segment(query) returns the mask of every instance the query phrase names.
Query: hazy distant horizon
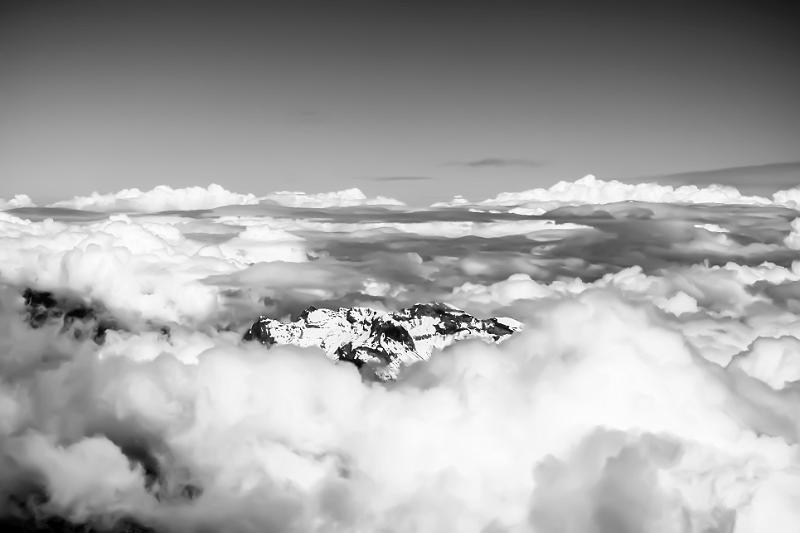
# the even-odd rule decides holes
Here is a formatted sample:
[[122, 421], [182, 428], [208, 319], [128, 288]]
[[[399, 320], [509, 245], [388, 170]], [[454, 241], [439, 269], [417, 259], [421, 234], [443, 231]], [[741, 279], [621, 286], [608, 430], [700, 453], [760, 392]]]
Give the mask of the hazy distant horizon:
[[[800, 161], [774, 164], [682, 172], [671, 174], [627, 177], [603, 176], [592, 175], [604, 181], [616, 181], [633, 184], [642, 183], [673, 186], [693, 185], [701, 189], [713, 185], [733, 187], [744, 195], [760, 196], [767, 198], [777, 191], [792, 189], [800, 185]], [[541, 184], [527, 186], [523, 183], [519, 189], [513, 190], [498, 189], [489, 191], [484, 195], [466, 195], [459, 189], [446, 190], [440, 195], [419, 193], [419, 188], [425, 188], [436, 182], [437, 178], [426, 176], [383, 176], [353, 179], [350, 183], [342, 182], [335, 188], [310, 188], [303, 190], [291, 187], [266, 191], [256, 194], [253, 190], [264, 190], [259, 188], [228, 189], [232, 192], [258, 196], [278, 192], [299, 192], [313, 194], [337, 192], [349, 189], [359, 189], [369, 198], [381, 196], [396, 199], [411, 207], [425, 207], [437, 202], [449, 201], [456, 196], [461, 196], [473, 201], [485, 200], [504, 192], [519, 192], [536, 188], [546, 189], [559, 182], [575, 182], [589, 174], [550, 180], [543, 179]], [[117, 193], [125, 189], [139, 189], [145, 192], [159, 186], [173, 187], [170, 183], [160, 183], [152, 186], [111, 188], [101, 186], [86, 190], [73, 190], [65, 196], [54, 193], [31, 194], [21, 190], [0, 198], [10, 199], [17, 194], [28, 195], [35, 204], [42, 206], [94, 194], [107, 195]], [[205, 188], [213, 183], [222, 185], [223, 179], [214, 182], [196, 183], [189, 186]]]

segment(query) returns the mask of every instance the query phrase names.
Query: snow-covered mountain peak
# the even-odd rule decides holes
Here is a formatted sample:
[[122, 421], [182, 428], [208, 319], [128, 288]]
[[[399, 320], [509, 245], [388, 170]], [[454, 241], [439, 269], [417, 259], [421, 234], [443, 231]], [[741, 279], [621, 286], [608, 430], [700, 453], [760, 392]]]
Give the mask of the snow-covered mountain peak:
[[477, 338], [497, 343], [521, 328], [521, 323], [509, 318], [491, 318], [482, 320], [447, 304], [439, 303], [416, 304], [391, 313], [361, 307], [331, 309], [310, 307], [304, 310], [295, 322], [283, 322], [261, 316], [244, 335], [245, 340], [256, 340], [266, 345], [282, 344], [306, 347], [319, 346], [331, 359], [349, 361], [362, 368], [367, 376], [374, 376], [381, 380], [394, 380], [403, 365], [428, 359], [435, 349], [441, 349], [460, 339]]

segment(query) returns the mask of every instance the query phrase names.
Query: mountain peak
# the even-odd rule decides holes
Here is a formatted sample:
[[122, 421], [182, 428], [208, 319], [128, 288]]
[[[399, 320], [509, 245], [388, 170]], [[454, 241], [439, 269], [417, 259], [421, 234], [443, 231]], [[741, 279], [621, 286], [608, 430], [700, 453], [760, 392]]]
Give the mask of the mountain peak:
[[275, 344], [320, 347], [331, 359], [353, 362], [368, 376], [384, 381], [395, 380], [402, 366], [430, 358], [435, 349], [441, 349], [460, 339], [477, 338], [497, 343], [520, 329], [522, 324], [510, 318], [479, 319], [446, 303], [421, 303], [390, 313], [362, 307], [332, 309], [310, 306], [301, 312], [295, 322], [283, 322], [263, 316], [256, 320], [244, 336], [245, 340], [256, 340], [268, 346]]

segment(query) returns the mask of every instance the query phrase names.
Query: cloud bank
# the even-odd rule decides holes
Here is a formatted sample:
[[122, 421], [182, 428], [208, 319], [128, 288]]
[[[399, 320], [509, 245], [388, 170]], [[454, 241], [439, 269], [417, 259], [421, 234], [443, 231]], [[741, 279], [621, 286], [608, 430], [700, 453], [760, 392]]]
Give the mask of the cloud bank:
[[303, 192], [281, 191], [269, 194], [263, 198], [289, 207], [306, 207], [315, 208], [338, 207], [350, 207], [364, 205], [395, 206], [400, 206], [404, 204], [398, 200], [381, 196], [374, 198], [368, 198], [360, 189], [353, 188], [334, 192], [309, 194]]
[[[361, 205], [404, 205], [400, 201], [385, 197], [368, 198], [363, 192], [356, 188], [326, 193], [309, 194], [302, 192], [281, 191], [258, 197], [250, 193], [242, 194], [229, 191], [215, 183], [205, 187], [174, 188], [162, 185], [147, 191], [142, 191], [136, 188], [125, 189], [115, 193], [103, 194], [95, 192], [88, 196], [77, 196], [71, 199], [52, 203], [47, 207], [106, 212], [148, 212], [200, 210], [232, 205], [254, 205], [263, 200], [291, 207], [323, 208], [328, 207], [349, 207]], [[25, 195], [18, 195], [13, 199], [7, 202], [0, 200], [0, 208], [30, 207], [35, 204]]]
[[[621, 202], [644, 202], [678, 204], [700, 204], [773, 205], [796, 209], [800, 204], [800, 186], [777, 191], [769, 197], [743, 194], [734, 186], [711, 183], [705, 186], [689, 185], [672, 186], [655, 183], [630, 183], [614, 180], [602, 180], [590, 174], [574, 181], [561, 181], [550, 187], [501, 193], [492, 198], [472, 202], [459, 195], [450, 200], [435, 203], [430, 207], [470, 207], [483, 210], [495, 208], [514, 209], [520, 214], [539, 214], [557, 205], [600, 205]], [[396, 199], [383, 196], [369, 197], [357, 188], [321, 193], [308, 193], [300, 191], [276, 191], [263, 196], [228, 191], [215, 183], [205, 187], [172, 188], [163, 184], [145, 192], [135, 188], [107, 194], [94, 193], [52, 203], [46, 207], [105, 212], [148, 212], [200, 210], [232, 205], [254, 205], [263, 202], [295, 208], [309, 208], [316, 209], [365, 206], [403, 207], [404, 203]], [[26, 194], [20, 194], [9, 200], [0, 199], [0, 209], [23, 208], [36, 206]], [[467, 163], [473, 166], [500, 166], [528, 160], [489, 158]], [[433, 179], [425, 176], [378, 176], [364, 179], [375, 181], [423, 181]], [[793, 169], [795, 164], [781, 165]]]
[[[8, 529], [188, 532], [218, 531], [573, 532], [793, 532], [799, 523], [800, 347], [800, 216], [791, 189], [769, 198], [747, 197], [726, 188], [641, 187], [585, 178], [575, 183], [494, 198], [484, 203], [412, 209], [350, 191], [318, 195], [279, 193], [264, 199], [210, 188], [194, 191], [160, 188], [136, 195], [119, 194], [87, 204], [34, 209], [21, 200], [0, 214], [0, 525]], [[406, 368], [388, 385], [364, 380], [355, 365], [330, 361], [320, 349], [245, 343], [241, 337], [258, 314], [289, 321], [305, 307], [363, 306], [388, 311], [431, 300], [446, 302], [479, 316], [511, 316], [525, 328], [498, 346], [464, 340]], [[22, 295], [26, 288], [52, 293], [54, 299], [94, 313], [35, 314]], [[101, 320], [110, 325], [101, 337], [84, 334]]]
[[[517, 192], [507, 192], [477, 203], [480, 207], [490, 207], [535, 206], [544, 203], [593, 204], [604, 204], [627, 201], [662, 203], [715, 204], [778, 205], [796, 208], [800, 199], [800, 187], [777, 192], [770, 198], [743, 195], [735, 187], [715, 184], [704, 187], [692, 185], [684, 185], [676, 187], [654, 183], [640, 183], [634, 184], [613, 180], [608, 181], [599, 179], [591, 174], [573, 182], [562, 181], [546, 189], [540, 188]], [[463, 205], [463, 201], [456, 200], [437, 204], [438, 206]]]
[[692, 184], [696, 185], [707, 184], [720, 184], [733, 186], [744, 192], [772, 192], [776, 190], [793, 187], [800, 183], [800, 161], [785, 162], [733, 167], [728, 167], [706, 170], [700, 170], [627, 179], [628, 182], [637, 181], [657, 181], [663, 184]]
[[51, 206], [94, 211], [147, 211], [151, 212], [171, 210], [182, 210], [205, 209], [227, 205], [257, 204], [257, 198], [251, 194], [243, 194], [233, 193], [216, 184], [211, 184], [207, 188], [193, 187], [174, 189], [165, 185], [158, 186], [148, 191], [142, 191], [136, 188], [127, 189], [111, 194], [100, 194], [95, 192], [88, 196], [79, 196], [72, 199], [53, 203]]

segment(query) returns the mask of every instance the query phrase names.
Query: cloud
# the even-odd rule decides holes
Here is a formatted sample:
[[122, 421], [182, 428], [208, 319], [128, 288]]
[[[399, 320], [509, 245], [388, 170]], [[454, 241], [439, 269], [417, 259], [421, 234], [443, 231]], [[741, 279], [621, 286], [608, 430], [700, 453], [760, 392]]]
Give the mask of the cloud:
[[786, 246], [791, 249], [796, 249], [800, 250], [800, 218], [795, 218], [791, 223], [790, 227], [790, 231], [784, 240]]
[[400, 200], [379, 196], [375, 198], [368, 198], [358, 187], [334, 192], [309, 194], [303, 192], [291, 191], [278, 191], [265, 196], [261, 199], [291, 207], [325, 208], [334, 207], [349, 207], [366, 205], [385, 206], [400, 206], [404, 205]]
[[[332, 364], [316, 350], [227, 345], [205, 349], [192, 365], [179, 362], [169, 344], [156, 359], [138, 361], [136, 344], [99, 360], [86, 345], [54, 369], [45, 367], [11, 378], [14, 388], [3, 388], [6, 430], [3, 457], [39, 481], [49, 497], [40, 512], [54, 513], [79, 523], [88, 519], [130, 519], [157, 530], [198, 530], [209, 527], [237, 531], [317, 531], [334, 527], [438, 532], [445, 522], [457, 531], [478, 531], [493, 527], [612, 531], [641, 529], [675, 531], [726, 528], [735, 512], [747, 517], [754, 532], [766, 526], [789, 529], [797, 518], [792, 499], [800, 479], [786, 476], [795, 460], [791, 434], [796, 428], [789, 399], [759, 387], [756, 379], [703, 362], [664, 318], [605, 289], [544, 304], [526, 319], [531, 325], [525, 333], [499, 347], [468, 343], [433, 356], [428, 364], [414, 366], [390, 390], [362, 382], [354, 366]], [[156, 466], [148, 482], [144, 461], [131, 450], [145, 444]], [[15, 330], [14, 346], [31, 346], [21, 340], [48, 336], [47, 332]], [[760, 465], [757, 469], [739, 469], [742, 464]]]
[[685, 185], [677, 187], [655, 183], [640, 183], [634, 184], [613, 180], [608, 181], [597, 178], [593, 175], [588, 175], [573, 182], [561, 181], [546, 189], [540, 188], [517, 192], [504, 192], [492, 198], [475, 203], [465, 202], [462, 198], [457, 198], [450, 202], [440, 202], [433, 206], [456, 206], [473, 205], [477, 207], [496, 207], [541, 208], [545, 204], [552, 206], [559, 204], [582, 205], [593, 204], [604, 204], [631, 201], [661, 203], [699, 204], [711, 203], [716, 204], [781, 205], [796, 207], [800, 198], [800, 188], [776, 192], [771, 199], [765, 197], [744, 195], [734, 187], [714, 184], [704, 187]]
[[[354, 188], [339, 191], [311, 194], [298, 191], [278, 191], [259, 197], [252, 194], [231, 192], [216, 184], [212, 184], [207, 187], [191, 187], [175, 189], [162, 185], [145, 192], [137, 189], [125, 189], [115, 193], [101, 194], [95, 192], [88, 196], [77, 196], [71, 199], [59, 201], [48, 205], [50, 209], [90, 211], [99, 212], [143, 212], [148, 213], [168, 211], [181, 211], [213, 209], [225, 206], [240, 206], [255, 205], [263, 201], [289, 207], [323, 208], [363, 206], [400, 206], [404, 204], [398, 200], [380, 196], [373, 198], [367, 197], [361, 190]], [[19, 194], [15, 199], [5, 204], [7, 208], [22, 208], [32, 206], [29, 197]], [[0, 209], [5, 205], [0, 202]]]
[[[165, 192], [96, 202], [97, 209], [132, 210], [126, 214], [38, 208], [0, 212], [0, 524], [58, 520], [70, 527], [167, 531], [515, 531], [612, 532], [794, 531], [797, 525], [799, 401], [800, 267], [797, 213], [783, 196], [749, 198], [730, 188], [625, 184], [593, 178], [456, 207], [413, 210], [350, 190], [319, 194], [279, 193], [266, 202], [154, 213], [167, 204], [197, 206], [208, 200], [207, 193]], [[331, 362], [320, 349], [242, 343], [241, 335], [259, 313], [286, 320], [308, 304], [329, 307], [363, 305], [391, 311], [418, 301], [445, 301], [480, 316], [510, 316], [525, 323], [524, 331], [498, 346], [463, 341], [409, 367], [389, 386], [364, 382], [355, 366]], [[21, 292], [25, 287], [48, 291], [101, 311], [119, 325], [98, 341], [53, 317], [30, 326]]]
[[483, 202], [484, 205], [517, 205], [534, 202], [555, 202], [581, 204], [603, 204], [626, 201], [634, 201], [664, 203], [717, 203], [722, 204], [739, 203], [756, 204], [769, 202], [765, 199], [744, 196], [732, 187], [712, 186], [700, 188], [694, 186], [672, 187], [649, 183], [631, 185], [612, 180], [608, 181], [598, 179], [591, 174], [573, 182], [560, 182], [547, 189], [534, 189], [517, 193], [504, 193]]
[[[734, 187], [718, 185], [703, 187], [688, 185], [676, 187], [654, 183], [633, 184], [599, 179], [591, 174], [572, 182], [562, 181], [546, 189], [540, 188], [517, 192], [506, 192], [479, 202], [471, 202], [458, 195], [448, 202], [438, 202], [431, 207], [469, 207], [476, 209], [508, 208], [521, 215], [541, 214], [558, 205], [596, 205], [630, 201], [664, 203], [699, 204], [776, 205], [794, 209], [800, 206], [800, 187], [775, 192], [771, 198], [745, 195]], [[399, 200], [382, 196], [370, 198], [357, 188], [321, 193], [308, 193], [297, 191], [278, 191], [260, 197], [228, 191], [215, 183], [206, 188], [194, 187], [179, 189], [162, 186], [144, 192], [137, 189], [127, 189], [114, 193], [102, 195], [95, 193], [49, 204], [48, 209], [73, 210], [100, 212], [151, 212], [213, 209], [228, 206], [254, 206], [260, 203], [295, 208], [321, 209], [355, 207], [399, 207], [405, 205]], [[24, 209], [23, 213], [33, 213], [34, 205], [26, 195], [19, 195], [5, 204], [5, 209]], [[423, 176], [387, 176], [362, 179], [385, 181], [415, 181], [433, 179]], [[42, 215], [63, 216], [67, 211], [53, 212]]]
[[87, 224], [68, 224], [47, 219], [36, 222], [0, 213], [0, 276], [6, 283], [46, 290], [65, 291], [90, 301], [101, 302], [118, 316], [129, 321], [150, 320], [194, 323], [213, 315], [219, 300], [216, 290], [201, 281], [207, 276], [238, 270], [260, 261], [303, 261], [307, 259], [302, 238], [264, 225], [239, 228], [227, 241], [217, 244], [206, 244], [185, 236], [174, 219], [137, 219], [122, 215], [113, 215], [104, 220]]
[[537, 160], [522, 158], [489, 157], [480, 159], [450, 163], [453, 165], [475, 168], [483, 168], [522, 167], [530, 167], [534, 168], [544, 166], [544, 162]]
[[116, 193], [106, 194], [93, 193], [89, 196], [79, 196], [72, 199], [53, 203], [50, 207], [57, 207], [98, 211], [140, 211], [153, 212], [171, 210], [207, 209], [224, 205], [239, 204], [253, 204], [258, 202], [257, 198], [251, 194], [243, 194], [233, 193], [216, 184], [212, 184], [207, 187], [192, 187], [177, 189], [162, 185], [147, 191], [142, 191], [135, 188], [122, 190]]
[[0, 209], [11, 209], [20, 208], [31, 207], [35, 205], [29, 196], [22, 194], [18, 195], [15, 195], [11, 200], [7, 200], [0, 198]]
[[795, 187], [795, 188], [778, 191], [773, 195], [774, 202], [778, 205], [782, 205], [796, 210], [800, 209], [800, 187]]
[[622, 181], [629, 182], [639, 182], [656, 181], [663, 184], [676, 184], [705, 185], [716, 184], [732, 186], [747, 194], [767, 195], [781, 189], [787, 189], [800, 185], [800, 161], [792, 161], [757, 165], [718, 168], [707, 170], [699, 170], [668, 174], [649, 175], [637, 178], [627, 178]]
[[364, 180], [382, 182], [402, 182], [407, 181], [411, 182], [416, 181], [428, 181], [436, 179], [429, 176], [372, 176], [370, 177], [362, 177], [357, 179]]
[[784, 336], [777, 338], [771, 338], [759, 337], [744, 351], [734, 356], [728, 366], [730, 368], [736, 368], [778, 390], [784, 389], [789, 385], [800, 380], [800, 362], [796, 356], [800, 351], [800, 339], [792, 336]]

